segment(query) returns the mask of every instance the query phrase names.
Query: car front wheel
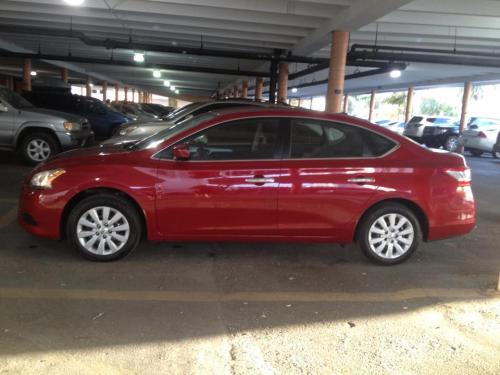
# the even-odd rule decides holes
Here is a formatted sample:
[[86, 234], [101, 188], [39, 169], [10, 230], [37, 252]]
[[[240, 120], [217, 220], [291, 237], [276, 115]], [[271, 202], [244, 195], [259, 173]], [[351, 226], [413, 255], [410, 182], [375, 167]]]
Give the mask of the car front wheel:
[[124, 198], [110, 194], [99, 194], [85, 199], [79, 203], [71, 212], [68, 218], [67, 229], [67, 235], [70, 242], [83, 256], [91, 260], [100, 261], [112, 261], [123, 257], [136, 248], [140, 241], [142, 228], [140, 219], [136, 209], [129, 201]]
[[52, 135], [45, 133], [32, 133], [23, 138], [21, 144], [21, 151], [25, 161], [31, 165], [35, 165], [42, 162], [46, 160], [51, 156], [59, 152], [59, 145], [56, 139]]
[[447, 138], [445, 142], [445, 148], [446, 150], [451, 152], [455, 152], [458, 150], [459, 144], [459, 138], [456, 136], [451, 136]]
[[368, 258], [376, 263], [386, 265], [390, 265], [400, 263], [409, 258], [418, 247], [422, 239], [422, 234], [419, 222], [412, 211], [405, 206], [395, 203], [388, 203], [382, 205], [368, 213], [361, 223], [358, 235], [357, 240], [361, 248]]

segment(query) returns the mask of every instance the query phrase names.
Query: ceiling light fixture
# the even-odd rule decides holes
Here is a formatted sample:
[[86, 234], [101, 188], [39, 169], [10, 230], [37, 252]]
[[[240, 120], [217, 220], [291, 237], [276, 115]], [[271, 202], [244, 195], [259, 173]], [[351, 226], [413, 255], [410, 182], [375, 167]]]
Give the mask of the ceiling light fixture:
[[79, 6], [83, 4], [84, 0], [64, 0], [65, 3], [71, 6]]
[[393, 78], [397, 78], [401, 77], [402, 72], [400, 71], [402, 70], [395, 69], [391, 71], [390, 72], [390, 77]]
[[176, 89], [176, 87], [174, 86], [170, 86], [170, 90], [173, 91], [177, 90]]
[[179, 94], [179, 90], [177, 88], [175, 91], [175, 94]]
[[154, 70], [153, 73], [153, 77], [157, 78], [161, 78], [161, 72], [158, 70]]
[[31, 73], [31, 76], [37, 76], [37, 72], [35, 71], [31, 71], [30, 75]]
[[291, 93], [297, 93], [298, 91], [299, 90], [295, 87], [293, 87], [291, 91], [293, 92]]
[[169, 87], [170, 87], [170, 81], [166, 80], [164, 82], [164, 86]]
[[141, 63], [145, 61], [144, 54], [142, 53], [134, 53], [133, 60], [136, 62]]

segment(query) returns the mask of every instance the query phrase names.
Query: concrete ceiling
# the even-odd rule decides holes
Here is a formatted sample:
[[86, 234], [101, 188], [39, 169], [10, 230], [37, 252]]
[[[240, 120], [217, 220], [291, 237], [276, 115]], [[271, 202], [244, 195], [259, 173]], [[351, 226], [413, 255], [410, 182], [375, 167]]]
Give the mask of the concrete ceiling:
[[[0, 49], [16, 52], [26, 52], [65, 56], [87, 57], [131, 61], [134, 51], [129, 49], [109, 49], [88, 45], [76, 38], [48, 36], [28, 32], [30, 27], [83, 32], [86, 37], [101, 40], [110, 39], [163, 46], [190, 47], [256, 53], [274, 53], [275, 49], [288, 51], [295, 55], [329, 57], [330, 30], [342, 29], [351, 31], [350, 45], [354, 43], [453, 49], [488, 52], [500, 52], [500, 2], [484, 0], [471, 1], [465, 0], [260, 0], [86, 0], [82, 6], [69, 6], [62, 0], [1, 0], [0, 5]], [[499, 69], [411, 63], [397, 83], [386, 74], [347, 81], [347, 91], [355, 91], [403, 86], [407, 84], [453, 82], [470, 77], [483, 77], [500, 78]], [[88, 74], [96, 80], [105, 80], [159, 93], [169, 93], [160, 80], [152, 77], [152, 68], [141, 66], [119, 66], [73, 62], [57, 62], [56, 66], [66, 66], [81, 78]], [[232, 70], [268, 71], [269, 63], [262, 61], [146, 51], [146, 63], [151, 64], [169, 64]], [[185, 95], [209, 95], [218, 87], [228, 87], [242, 80], [246, 76], [192, 72], [164, 69], [162, 79], [169, 79]], [[322, 79], [327, 72], [323, 71], [290, 82], [290, 86]], [[299, 90], [306, 95], [319, 95], [326, 91], [323, 85]], [[305, 64], [291, 64], [291, 72], [303, 69]], [[12, 71], [13, 67], [3, 60], [0, 69]], [[24, 32], [12, 32], [24, 27]], [[349, 68], [350, 73], [357, 68]]]

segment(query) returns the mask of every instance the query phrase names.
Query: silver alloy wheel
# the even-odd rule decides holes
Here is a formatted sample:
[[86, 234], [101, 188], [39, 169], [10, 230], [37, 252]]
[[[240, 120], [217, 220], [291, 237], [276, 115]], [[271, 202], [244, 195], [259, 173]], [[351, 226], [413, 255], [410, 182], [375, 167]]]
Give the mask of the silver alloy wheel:
[[446, 140], [445, 149], [451, 152], [455, 152], [458, 148], [459, 145], [457, 137], [450, 137]]
[[27, 153], [30, 158], [35, 161], [40, 162], [46, 160], [50, 156], [51, 152], [50, 146], [45, 140], [41, 139], [33, 139], [28, 143], [27, 148]]
[[119, 211], [111, 207], [103, 206], [98, 206], [88, 210], [79, 218], [76, 229], [78, 240], [83, 247], [90, 252], [97, 255], [111, 255], [122, 249], [129, 239], [130, 231], [129, 223], [124, 215]]
[[370, 228], [368, 236], [369, 245], [372, 251], [380, 257], [386, 259], [393, 259], [398, 258], [405, 254], [411, 247], [414, 241], [415, 232], [412, 224], [404, 215], [393, 213], [384, 215], [375, 220]]

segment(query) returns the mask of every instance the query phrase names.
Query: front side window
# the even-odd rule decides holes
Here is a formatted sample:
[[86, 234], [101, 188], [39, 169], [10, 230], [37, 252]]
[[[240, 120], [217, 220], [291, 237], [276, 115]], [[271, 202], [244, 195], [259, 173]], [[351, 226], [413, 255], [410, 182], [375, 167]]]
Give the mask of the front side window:
[[306, 119], [293, 119], [291, 122], [291, 143], [290, 154], [292, 159], [301, 158], [342, 158], [373, 157], [380, 156], [388, 152], [397, 145], [396, 143], [382, 136], [360, 127], [326, 121]]
[[[214, 126], [190, 136], [179, 143], [187, 144], [190, 150], [190, 159], [199, 161], [216, 160], [258, 160], [278, 158], [278, 132], [280, 119], [276, 118], [255, 118], [228, 122]], [[172, 158], [172, 146], [161, 154], [162, 158]]]

